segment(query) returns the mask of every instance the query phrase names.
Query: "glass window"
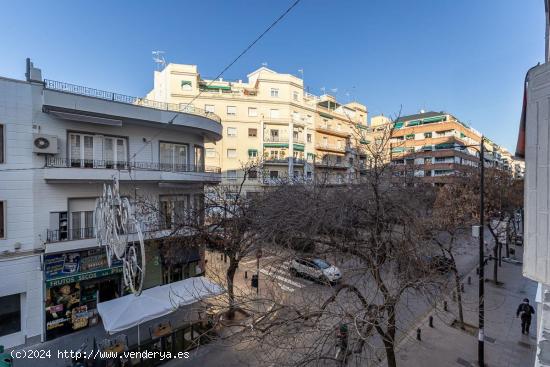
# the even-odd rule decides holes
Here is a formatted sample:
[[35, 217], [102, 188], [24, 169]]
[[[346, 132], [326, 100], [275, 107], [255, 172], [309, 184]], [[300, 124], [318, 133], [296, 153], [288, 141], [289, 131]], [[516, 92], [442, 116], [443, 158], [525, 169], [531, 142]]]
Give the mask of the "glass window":
[[279, 172], [277, 171], [270, 171], [270, 177], [271, 179], [275, 179], [278, 178], [279, 174]]
[[181, 90], [184, 91], [191, 91], [192, 89], [192, 81], [182, 80], [180, 86], [181, 84]]
[[3, 336], [15, 333], [21, 331], [21, 311], [20, 296], [21, 295], [17, 294], [1, 297], [0, 298], [0, 336]]
[[258, 153], [259, 152], [255, 149], [250, 149], [249, 148], [248, 153], [249, 158], [252, 158], [257, 157]]
[[216, 155], [215, 149], [213, 148], [206, 148], [206, 157], [209, 158], [214, 158]]
[[257, 108], [253, 107], [249, 107], [248, 110], [248, 116], [251, 117], [256, 117], [258, 115]]
[[250, 170], [248, 174], [248, 178], [251, 179], [257, 179], [257, 171], [253, 169], [254, 170]]
[[236, 106], [227, 106], [227, 115], [231, 116], [235, 116], [237, 112], [237, 110]]
[[194, 156], [195, 160], [194, 162], [196, 171], [200, 172], [204, 171], [204, 148], [200, 146], [195, 146], [194, 149]]
[[188, 155], [187, 151], [188, 147], [184, 144], [160, 142], [160, 166], [162, 170], [175, 171], [183, 171], [187, 170], [188, 159]]
[[427, 138], [432, 138], [432, 133], [430, 132], [426, 132], [428, 133], [424, 133], [424, 137]]
[[227, 149], [227, 158], [236, 158], [237, 156], [237, 150], [235, 149]]
[[295, 91], [293, 93], [293, 99], [296, 101], [298, 101], [299, 97], [299, 92]]
[[312, 135], [308, 133], [306, 136], [307, 138], [307, 142], [310, 143], [312, 142]]
[[206, 104], [205, 107], [205, 111], [209, 113], [214, 113], [215, 111], [215, 106], [210, 104]]
[[251, 137], [257, 137], [257, 129], [255, 128], [249, 128], [248, 131], [248, 136]]
[[237, 128], [233, 127], [228, 127], [227, 130], [227, 136], [230, 137], [236, 137], [237, 135]]
[[279, 97], [279, 89], [275, 88], [271, 88], [271, 97], [272, 97], [276, 98]]

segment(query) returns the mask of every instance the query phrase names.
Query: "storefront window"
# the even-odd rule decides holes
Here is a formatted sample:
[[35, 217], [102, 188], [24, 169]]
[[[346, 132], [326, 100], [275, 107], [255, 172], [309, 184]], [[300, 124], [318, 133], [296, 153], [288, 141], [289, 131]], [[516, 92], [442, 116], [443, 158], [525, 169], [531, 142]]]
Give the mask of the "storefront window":
[[18, 332], [21, 330], [21, 323], [20, 294], [14, 294], [8, 296], [0, 297], [0, 336], [4, 336]]

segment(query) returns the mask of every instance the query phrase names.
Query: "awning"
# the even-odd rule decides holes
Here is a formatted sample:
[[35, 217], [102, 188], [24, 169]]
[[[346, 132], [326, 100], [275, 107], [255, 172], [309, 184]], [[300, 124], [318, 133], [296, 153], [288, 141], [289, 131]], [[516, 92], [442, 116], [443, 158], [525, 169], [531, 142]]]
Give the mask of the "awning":
[[144, 290], [139, 297], [132, 294], [128, 295], [105, 302], [101, 302], [97, 304], [97, 308], [102, 320], [105, 329], [110, 335], [130, 328], [151, 320], [164, 316], [175, 311], [180, 307], [194, 303], [206, 298], [222, 294], [224, 291], [219, 285], [212, 282], [204, 277], [196, 277]]

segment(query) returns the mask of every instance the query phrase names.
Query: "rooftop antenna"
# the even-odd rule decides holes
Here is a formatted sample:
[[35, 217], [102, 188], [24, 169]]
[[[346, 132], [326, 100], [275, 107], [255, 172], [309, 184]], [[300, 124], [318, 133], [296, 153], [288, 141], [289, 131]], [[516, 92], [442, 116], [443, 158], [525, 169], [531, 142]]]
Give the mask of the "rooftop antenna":
[[156, 69], [157, 71], [161, 71], [166, 65], [165, 57], [164, 56], [165, 52], [164, 51], [156, 50], [157, 51], [152, 51], [152, 58], [156, 65]]

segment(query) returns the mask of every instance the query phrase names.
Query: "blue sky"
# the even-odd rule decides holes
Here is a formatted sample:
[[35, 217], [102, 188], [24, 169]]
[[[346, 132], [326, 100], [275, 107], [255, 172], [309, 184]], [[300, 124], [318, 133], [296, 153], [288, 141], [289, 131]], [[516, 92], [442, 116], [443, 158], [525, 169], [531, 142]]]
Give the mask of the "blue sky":
[[[448, 111], [511, 150], [515, 147], [525, 71], [544, 59], [544, 0], [303, 0], [300, 4], [256, 46], [224, 75], [228, 79], [245, 79], [247, 73], [267, 62], [269, 67], [277, 71], [298, 74], [298, 69], [304, 69], [306, 84], [312, 93], [321, 94], [320, 87], [338, 88], [337, 97], [347, 102], [349, 96], [367, 104], [370, 114], [396, 115], [403, 105], [402, 114], [416, 113], [419, 109]], [[152, 86], [153, 65], [151, 50], [164, 50], [168, 62], [198, 64], [202, 76], [214, 76], [283, 11], [290, 5], [291, 0], [121, 1], [11, 1], [0, 2], [0, 75], [22, 79], [24, 75], [25, 58], [30, 57], [43, 71], [44, 77], [137, 96], [145, 94]]]

